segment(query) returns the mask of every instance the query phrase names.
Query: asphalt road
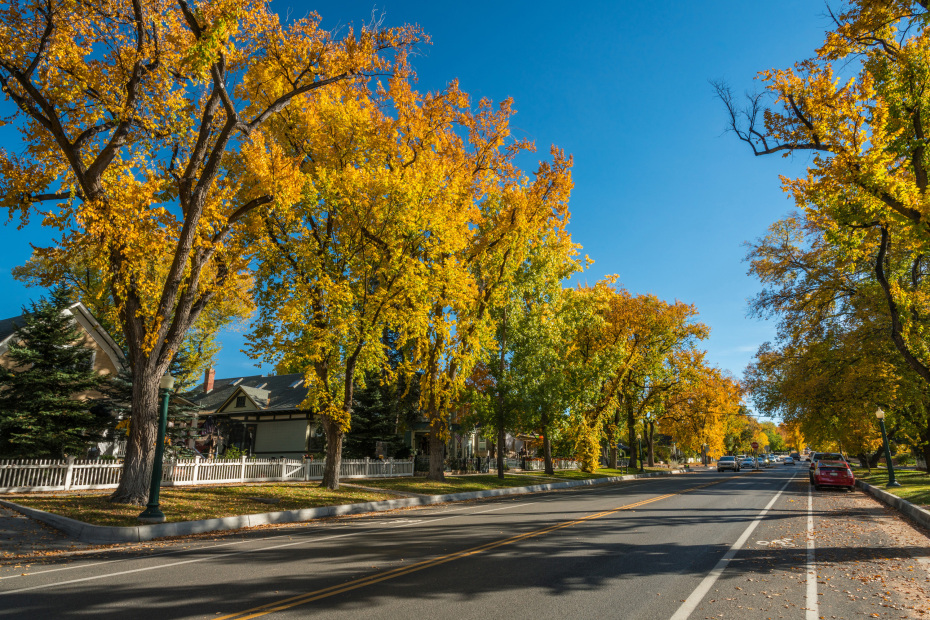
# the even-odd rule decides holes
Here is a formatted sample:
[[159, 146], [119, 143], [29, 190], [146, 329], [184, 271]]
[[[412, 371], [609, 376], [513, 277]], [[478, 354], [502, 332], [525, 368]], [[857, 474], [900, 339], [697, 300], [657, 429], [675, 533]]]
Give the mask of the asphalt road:
[[710, 472], [499, 500], [408, 510], [256, 532], [214, 540], [188, 541], [63, 558], [40, 565], [0, 566], [0, 618], [211, 618], [215, 619], [372, 618], [633, 618], [682, 620], [686, 618], [794, 618], [930, 617], [930, 539], [863, 494], [810, 490], [804, 467], [779, 466], [759, 472], [724, 473]]

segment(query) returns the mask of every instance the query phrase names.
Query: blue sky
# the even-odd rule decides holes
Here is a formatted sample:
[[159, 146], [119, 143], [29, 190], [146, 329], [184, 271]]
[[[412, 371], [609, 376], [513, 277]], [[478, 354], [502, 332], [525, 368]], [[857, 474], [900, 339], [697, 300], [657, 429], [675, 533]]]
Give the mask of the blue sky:
[[[436, 90], [454, 78], [475, 98], [515, 98], [514, 133], [534, 140], [542, 157], [554, 143], [573, 155], [575, 188], [571, 200], [573, 238], [595, 262], [584, 277], [590, 282], [614, 273], [629, 290], [694, 304], [713, 332], [705, 344], [710, 362], [740, 376], [759, 344], [773, 337], [773, 323], [747, 318], [747, 301], [759, 288], [747, 274], [744, 243], [763, 235], [767, 226], [794, 207], [780, 188], [778, 174], [799, 174], [807, 163], [804, 159], [756, 158], [733, 136], [724, 133], [725, 113], [707, 81], [725, 78], [737, 92], [754, 88], [753, 76], [761, 69], [786, 66], [813, 53], [828, 26], [823, 3], [788, 0], [776, 3], [736, 1], [692, 2], [484, 2], [417, 2], [408, 0], [316, 2], [277, 0], [271, 6], [283, 15], [301, 16], [310, 11], [319, 12], [326, 28], [369, 22], [373, 10], [383, 14], [384, 26], [418, 22], [434, 41], [413, 59], [421, 90]], [[36, 224], [20, 231], [13, 224], [0, 228], [0, 319], [18, 314], [22, 306], [45, 291], [27, 289], [10, 277], [10, 269], [28, 259], [31, 244], [44, 245], [52, 236]], [[228, 332], [217, 365], [218, 378], [266, 372], [242, 353], [244, 333]], [[19, 151], [10, 131], [0, 134], [4, 149]]]

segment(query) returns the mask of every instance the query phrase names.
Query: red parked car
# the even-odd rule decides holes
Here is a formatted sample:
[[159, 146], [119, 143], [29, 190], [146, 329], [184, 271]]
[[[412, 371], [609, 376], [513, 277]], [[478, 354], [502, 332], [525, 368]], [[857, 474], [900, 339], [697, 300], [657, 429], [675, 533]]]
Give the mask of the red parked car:
[[855, 477], [848, 463], [842, 460], [820, 460], [815, 463], [812, 479], [815, 488], [820, 489], [827, 486], [851, 489], [855, 487]]

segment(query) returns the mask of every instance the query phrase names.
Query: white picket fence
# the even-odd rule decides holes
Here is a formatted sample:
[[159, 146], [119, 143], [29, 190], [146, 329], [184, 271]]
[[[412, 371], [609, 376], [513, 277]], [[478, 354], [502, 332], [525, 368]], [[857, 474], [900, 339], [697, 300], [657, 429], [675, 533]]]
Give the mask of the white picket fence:
[[[242, 482], [298, 481], [322, 480], [325, 462], [288, 459], [242, 459], [188, 459], [166, 460], [163, 467], [162, 486], [187, 486]], [[105, 489], [117, 487], [122, 470], [122, 463], [113, 461], [67, 459], [63, 460], [0, 460], [0, 493], [23, 493], [30, 492]], [[339, 478], [413, 477], [414, 467], [413, 460], [342, 459]]]
[[[552, 462], [554, 471], [555, 470], [579, 469], [579, 465], [576, 461], [564, 459], [553, 459]], [[542, 460], [535, 460], [527, 459], [525, 462], [524, 471], [543, 471], [545, 468], [545, 462]], [[514, 459], [515, 463], [514, 467], [521, 467], [521, 459]]]

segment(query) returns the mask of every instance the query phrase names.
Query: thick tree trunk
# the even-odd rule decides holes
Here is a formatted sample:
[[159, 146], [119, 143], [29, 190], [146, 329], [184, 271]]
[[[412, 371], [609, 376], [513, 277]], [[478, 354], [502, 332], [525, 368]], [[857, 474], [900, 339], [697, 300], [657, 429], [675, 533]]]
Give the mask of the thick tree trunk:
[[613, 438], [609, 452], [609, 462], [608, 466], [613, 469], [617, 469], [618, 467], [619, 449], [617, 444], [619, 443], [619, 430], [621, 422], [621, 415], [620, 408], [616, 407], [614, 415], [614, 424], [618, 430], [617, 437]]
[[133, 369], [133, 376], [130, 433], [119, 484], [109, 498], [114, 503], [143, 505], [147, 503], [150, 489], [159, 412], [159, 384], [161, 377], [154, 368], [146, 371], [146, 366], [138, 362]]
[[503, 479], [505, 475], [504, 473], [505, 469], [504, 461], [506, 442], [506, 433], [503, 424], [499, 424], [497, 429], [498, 433], [497, 437], [498, 439], [497, 444], [499, 448], [497, 452], [497, 474], [499, 479]]
[[627, 411], [627, 416], [628, 438], [630, 450], [630, 456], [629, 467], [637, 467], [638, 451], [638, 447], [636, 435], [634, 411], [632, 405], [628, 404], [626, 407]]
[[545, 473], [548, 475], [554, 475], [554, 470], [551, 451], [551, 442], [549, 436], [548, 429], [544, 432], [543, 443]]
[[340, 485], [340, 477], [342, 450], [343, 442], [345, 434], [340, 425], [326, 416], [322, 416], [322, 422], [327, 441], [326, 446], [326, 458], [324, 467], [323, 478], [320, 486], [332, 490], [338, 490]]
[[435, 425], [431, 425], [429, 436], [429, 465], [428, 480], [437, 481], [444, 481], [444, 450], [445, 446], [440, 433], [437, 429]]

